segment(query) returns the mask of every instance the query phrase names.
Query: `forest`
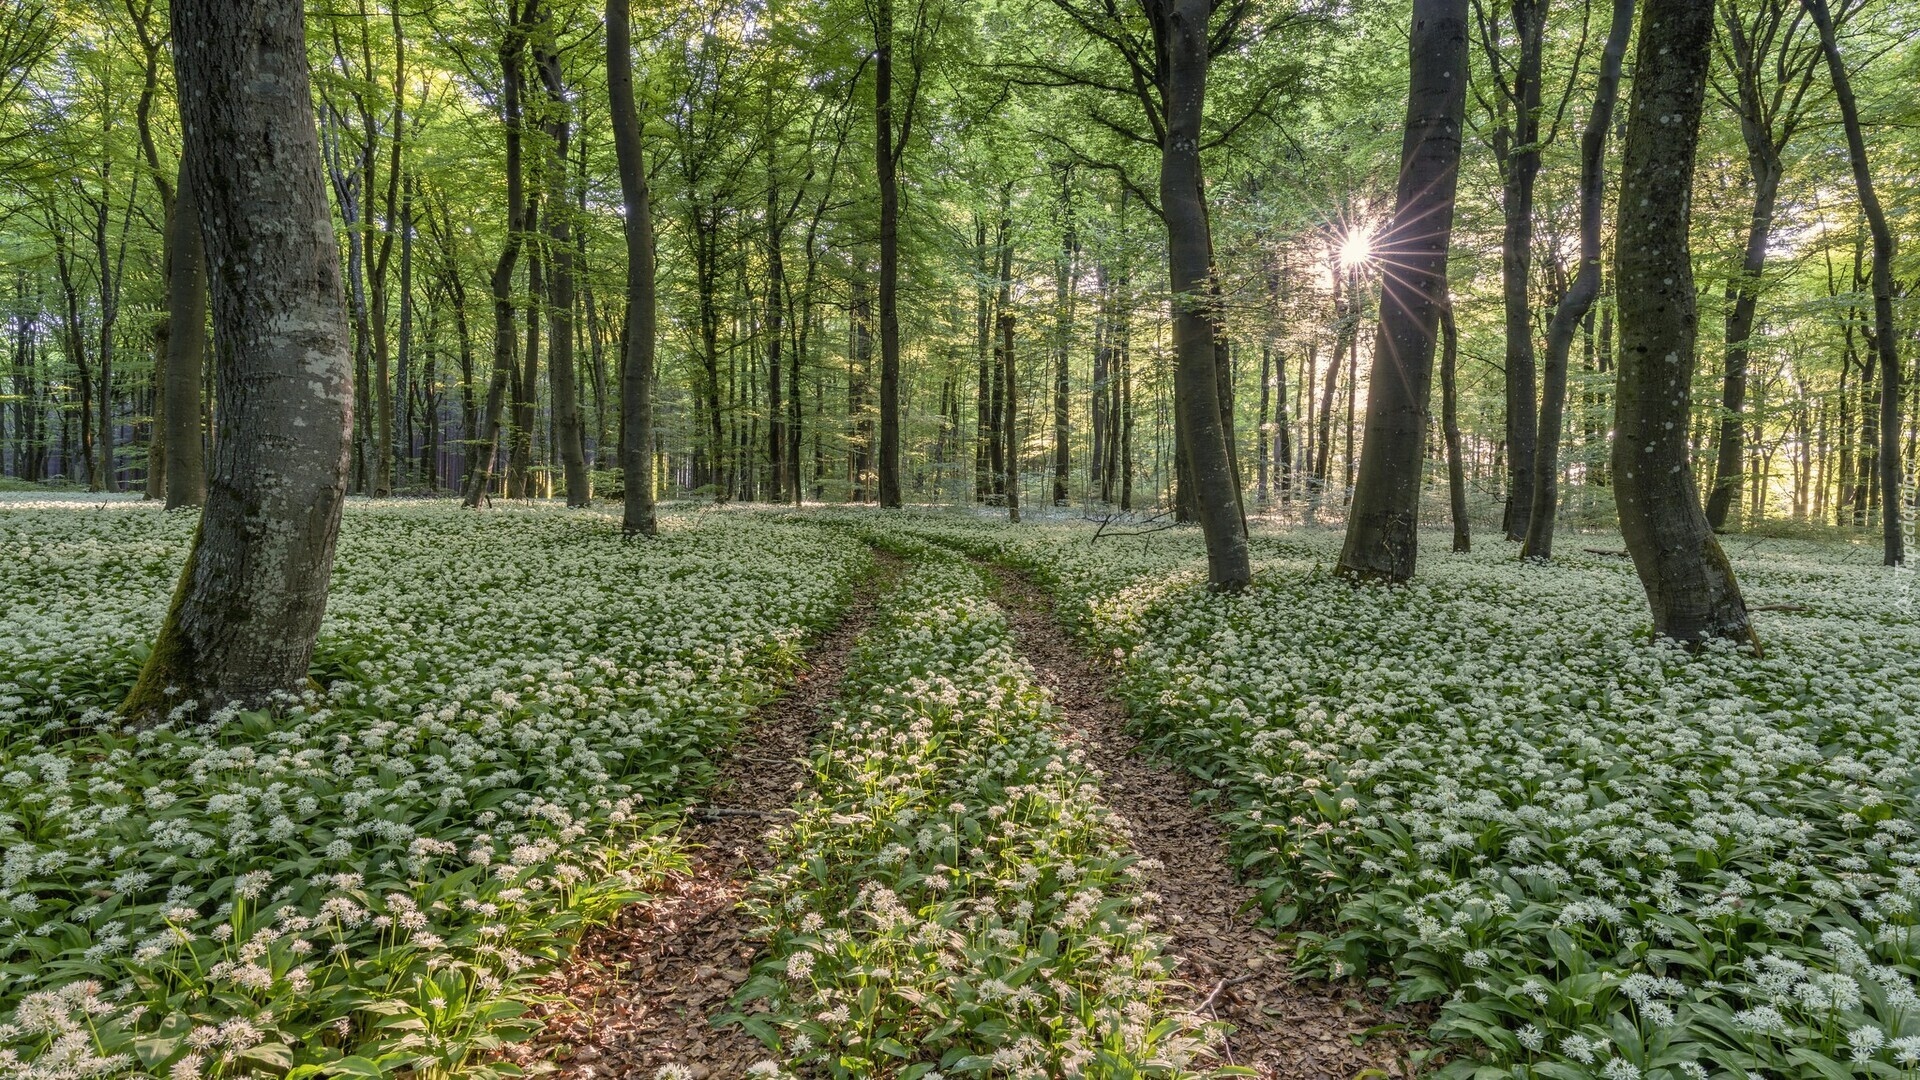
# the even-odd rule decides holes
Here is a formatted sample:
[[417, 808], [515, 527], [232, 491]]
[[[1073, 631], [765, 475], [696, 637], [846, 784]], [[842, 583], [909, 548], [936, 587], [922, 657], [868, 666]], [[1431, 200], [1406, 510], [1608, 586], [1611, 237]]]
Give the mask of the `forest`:
[[1623, 1080], [1914, 1078], [1920, 1066], [1920, 331], [1920, 11], [1911, 0], [833, 0], [0, 0], [0, 1078], [952, 1077]]

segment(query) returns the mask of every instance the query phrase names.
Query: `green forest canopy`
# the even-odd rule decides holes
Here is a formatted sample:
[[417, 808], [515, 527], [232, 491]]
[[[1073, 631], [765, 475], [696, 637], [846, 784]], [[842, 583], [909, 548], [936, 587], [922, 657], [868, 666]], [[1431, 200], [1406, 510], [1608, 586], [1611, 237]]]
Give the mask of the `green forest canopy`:
[[[894, 129], [911, 116], [901, 160], [902, 481], [909, 501], [999, 500], [999, 315], [1012, 315], [1017, 366], [1014, 451], [1028, 501], [1158, 507], [1171, 501], [1174, 467], [1165, 236], [1156, 216], [1157, 125], [1128, 67], [1150, 43], [1138, 18], [1086, 0], [910, 0], [895, 10]], [[502, 59], [524, 66], [526, 180], [543, 226], [514, 270], [515, 438], [500, 494], [554, 495], [562, 488], [542, 346], [558, 327], [575, 338], [586, 453], [602, 491], [614, 490], [625, 266], [599, 7], [570, 1], [383, 5], [344, 0], [307, 11], [315, 100], [349, 287], [357, 370], [353, 490], [372, 490], [387, 430], [396, 492], [458, 489], [494, 357], [489, 278], [506, 238]], [[656, 479], [662, 490], [741, 499], [873, 499], [877, 464], [875, 4], [842, 0], [641, 5], [634, 13], [639, 95], [662, 273]], [[1211, 70], [1203, 157], [1230, 359], [1236, 449], [1249, 493], [1268, 506], [1302, 494], [1336, 508], [1351, 488], [1381, 279], [1364, 240], [1390, 214], [1408, 62], [1402, 6], [1257, 1], [1234, 7]], [[155, 411], [155, 347], [165, 328], [164, 238], [180, 144], [164, 9], [149, 1], [0, 0], [0, 267], [7, 350], [0, 446], [7, 476], [125, 491], [145, 484]], [[1794, 0], [1722, 0], [1696, 189], [1693, 248], [1703, 315], [1691, 438], [1702, 490], [1711, 490], [1723, 424], [1724, 319], [1744, 281], [1756, 291], [1736, 524], [1775, 518], [1863, 526], [1878, 518], [1868, 245], [1817, 35]], [[1450, 276], [1459, 325], [1462, 444], [1475, 508], [1497, 508], [1508, 496], [1507, 318], [1502, 311], [1503, 165], [1517, 149], [1506, 83], [1521, 50], [1511, 3], [1475, 5], [1473, 75]], [[1876, 175], [1896, 235], [1901, 357], [1919, 354], [1920, 206], [1920, 11], [1894, 0], [1837, 6]], [[1606, 11], [1571, 1], [1545, 6], [1536, 194], [1525, 293], [1536, 340], [1575, 270], [1579, 128], [1589, 103]], [[1609, 281], [1575, 349], [1562, 469], [1562, 512], [1604, 515], [1613, 316]], [[1781, 142], [1777, 199], [1758, 276], [1742, 270], [1761, 166], [1743, 136], [1743, 110]], [[567, 318], [553, 319], [551, 224], [563, 220], [576, 240], [579, 284]], [[774, 468], [797, 445], [799, 490]], [[564, 163], [552, 161], [558, 122], [569, 134]], [[1910, 468], [1916, 431], [1909, 405], [1903, 433]]]

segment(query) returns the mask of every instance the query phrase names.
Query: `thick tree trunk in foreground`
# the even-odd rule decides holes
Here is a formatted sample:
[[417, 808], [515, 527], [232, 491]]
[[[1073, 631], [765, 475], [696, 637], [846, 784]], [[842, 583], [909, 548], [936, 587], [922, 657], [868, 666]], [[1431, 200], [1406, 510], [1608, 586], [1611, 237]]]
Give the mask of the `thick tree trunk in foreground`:
[[1695, 289], [1689, 244], [1690, 197], [1713, 19], [1712, 7], [1690, 0], [1648, 0], [1639, 40], [1623, 158], [1616, 231], [1615, 274], [1620, 330], [1616, 399], [1616, 435], [1612, 453], [1615, 493], [1622, 533], [1650, 603], [1654, 633], [1693, 647], [1716, 636], [1757, 645], [1733, 571], [1704, 517], [1689, 455], [1688, 434], [1697, 329]]
[[1601, 278], [1601, 231], [1605, 182], [1605, 146], [1614, 111], [1624, 55], [1632, 29], [1635, 0], [1614, 0], [1610, 31], [1603, 52], [1594, 100], [1582, 141], [1582, 164], [1580, 182], [1580, 263], [1574, 282], [1558, 305], [1550, 322], [1541, 389], [1541, 407], [1533, 479], [1533, 497], [1521, 558], [1543, 562], [1550, 560], [1556, 519], [1559, 451], [1563, 429], [1569, 359], [1576, 332], [1598, 296]]
[[1411, 578], [1416, 563], [1419, 496], [1428, 426], [1433, 355], [1447, 293], [1447, 265], [1456, 190], [1467, 77], [1467, 0], [1414, 0], [1410, 41], [1410, 83], [1395, 218], [1377, 248], [1386, 267], [1365, 427], [1365, 438], [1345, 541], [1336, 572], [1351, 579], [1403, 582]]
[[1193, 508], [1206, 538], [1210, 587], [1216, 591], [1240, 591], [1251, 581], [1249, 550], [1236, 488], [1234, 468], [1222, 422], [1210, 290], [1213, 271], [1207, 217], [1201, 189], [1200, 138], [1208, 62], [1209, 0], [1166, 0], [1158, 5], [1166, 60], [1166, 129], [1161, 161], [1160, 190], [1168, 234], [1170, 287], [1173, 297], [1176, 408], [1182, 429], [1185, 475], [1192, 478]]
[[263, 707], [274, 694], [305, 689], [313, 647], [323, 616], [346, 482], [352, 375], [337, 247], [325, 191], [309, 85], [302, 5], [296, 0], [174, 0], [171, 14], [187, 176], [201, 208], [219, 357], [221, 427], [207, 504], [175, 600], [123, 713], [141, 720], [158, 719], [177, 703], [196, 702], [202, 716], [228, 704]]
[[634, 95], [629, 0], [608, 0], [606, 11], [610, 110], [624, 205], [624, 229], [628, 256], [627, 279], [628, 316], [620, 381], [622, 420], [621, 462], [624, 475], [623, 531], [628, 535], [655, 536], [657, 528], [652, 482], [653, 420], [651, 398], [656, 339], [655, 247], [650, 201]]
[[1825, 0], [1803, 0], [1818, 29], [1835, 95], [1841, 107], [1851, 166], [1863, 214], [1867, 219], [1873, 243], [1870, 279], [1875, 315], [1874, 342], [1881, 370], [1878, 464], [1880, 474], [1884, 565], [1897, 566], [1904, 563], [1902, 477], [1900, 436], [1901, 365], [1898, 355], [1896, 328], [1892, 305], [1894, 290], [1892, 269], [1896, 245], [1872, 181], [1855, 96], [1838, 46], [1832, 19]]
[[207, 280], [197, 195], [183, 166], [171, 224], [167, 351], [161, 382], [162, 405], [160, 411], [165, 478], [164, 490], [166, 510], [202, 506], [206, 502], [207, 484], [202, 437], [201, 392], [203, 353], [206, 342]]

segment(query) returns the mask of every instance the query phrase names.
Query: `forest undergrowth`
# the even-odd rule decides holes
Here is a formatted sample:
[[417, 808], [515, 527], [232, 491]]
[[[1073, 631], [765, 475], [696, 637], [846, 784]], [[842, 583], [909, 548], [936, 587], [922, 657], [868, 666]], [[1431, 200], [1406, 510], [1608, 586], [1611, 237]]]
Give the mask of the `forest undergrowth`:
[[325, 690], [273, 710], [123, 730], [106, 713], [134, 679], [191, 526], [127, 500], [9, 499], [0, 515], [0, 880], [0, 1076], [510, 1074], [497, 1049], [532, 1032], [526, 1003], [579, 936], [687, 864], [677, 826], [739, 730], [843, 609], [877, 542], [911, 564], [858, 650], [792, 816], [771, 837], [777, 864], [749, 889], [766, 949], [730, 1019], [769, 1041], [789, 1069], [847, 1077], [1190, 1075], [1214, 1070], [1208, 1025], [1190, 1016], [1138, 862], [1100, 799], [1099, 775], [1053, 725], [1054, 714], [973, 556], [1007, 562], [1052, 593], [1060, 616], [1108, 669], [1145, 749], [1192, 772], [1293, 971], [1424, 1010], [1446, 1075], [1635, 1078], [1912, 1076], [1920, 1065], [1920, 838], [1920, 646], [1911, 583], [1819, 543], [1733, 549], [1768, 652], [1689, 655], [1651, 642], [1630, 565], [1574, 548], [1551, 566], [1522, 565], [1504, 548], [1458, 557], [1431, 548], [1412, 586], [1357, 589], [1330, 576], [1337, 535], [1255, 527], [1256, 587], [1240, 597], [1207, 595], [1199, 540], [1179, 531], [1123, 536], [1060, 520], [1014, 528], [960, 514], [670, 512], [659, 543], [622, 542], [610, 517], [523, 508], [480, 516], [422, 504], [350, 507], [315, 673]]
[[1208, 596], [1198, 542], [1178, 533], [1094, 536], [1084, 523], [1014, 527], [928, 514], [909, 527], [916, 535], [1017, 565], [1051, 589], [1084, 643], [1108, 657], [1145, 745], [1191, 769], [1234, 836], [1238, 863], [1274, 926], [1296, 932], [1301, 970], [1372, 985], [1437, 1010], [1432, 1034], [1455, 1049], [1447, 1075], [1635, 1078], [1912, 1076], [1920, 1065], [1920, 848], [1915, 823], [1920, 784], [1920, 635], [1912, 576], [1863, 565], [1838, 545], [1774, 543], [1737, 566], [1768, 650], [1763, 658], [1725, 648], [1694, 656], [1651, 641], [1630, 563], [1582, 550], [1546, 566], [1522, 565], [1507, 546], [1460, 557], [1431, 535], [1418, 580], [1403, 588], [1354, 587], [1330, 575], [1338, 534], [1255, 529], [1256, 587], [1241, 597]]
[[131, 502], [7, 501], [0, 521], [0, 934], [0, 1075], [49, 1078], [146, 1074], [183, 1077], [518, 1073], [494, 1052], [532, 1032], [526, 1004], [584, 925], [606, 919], [685, 863], [676, 828], [742, 719], [790, 673], [807, 639], [834, 621], [869, 559], [864, 546], [829, 532], [749, 515], [670, 515], [659, 542], [624, 542], [609, 516], [520, 509], [480, 516], [442, 505], [355, 506], [348, 512], [315, 668], [325, 690], [267, 713], [188, 717], [139, 731], [122, 729], [107, 712], [132, 683], [184, 552], [193, 521]]

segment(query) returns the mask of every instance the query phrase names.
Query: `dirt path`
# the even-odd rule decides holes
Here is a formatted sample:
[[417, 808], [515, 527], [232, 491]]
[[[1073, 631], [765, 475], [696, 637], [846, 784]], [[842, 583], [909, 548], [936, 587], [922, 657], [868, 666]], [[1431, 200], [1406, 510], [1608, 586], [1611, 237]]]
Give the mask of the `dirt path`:
[[738, 906], [752, 877], [772, 865], [763, 837], [782, 818], [806, 772], [805, 762], [815, 732], [841, 688], [855, 642], [872, 622], [878, 595], [902, 566], [897, 558], [876, 552], [877, 572], [858, 582], [852, 605], [840, 624], [809, 651], [806, 669], [786, 693], [761, 708], [745, 725], [708, 798], [712, 811], [694, 813], [684, 837], [693, 849], [692, 872], [669, 883], [658, 898], [627, 908], [613, 925], [586, 935], [567, 966], [543, 988], [560, 1000], [542, 1011], [548, 1027], [515, 1057], [522, 1065], [551, 1060], [565, 1078], [635, 1077], [650, 1080], [666, 1064], [683, 1064], [697, 1080], [742, 1077], [751, 1065], [772, 1056], [758, 1041], [738, 1027], [714, 1028], [710, 1022], [746, 979], [760, 945], [749, 937], [755, 925]]
[[1235, 1026], [1222, 1048], [1222, 1063], [1253, 1067], [1266, 1077], [1288, 1080], [1343, 1080], [1370, 1068], [1405, 1076], [1404, 1047], [1397, 1039], [1376, 1038], [1356, 1047], [1353, 1036], [1389, 1019], [1375, 1006], [1354, 1004], [1352, 991], [1320, 982], [1293, 982], [1273, 933], [1255, 924], [1252, 891], [1236, 883], [1222, 828], [1190, 801], [1194, 785], [1185, 771], [1148, 761], [1137, 753], [1137, 742], [1125, 729], [1126, 711], [1108, 690], [1107, 680], [1055, 619], [1050, 596], [1011, 571], [983, 564], [999, 581], [998, 595], [1023, 653], [1053, 697], [1063, 733], [1084, 748], [1089, 762], [1102, 772], [1107, 804], [1126, 820], [1135, 851], [1159, 864], [1148, 879], [1181, 966], [1176, 974], [1190, 985], [1188, 1007]]

